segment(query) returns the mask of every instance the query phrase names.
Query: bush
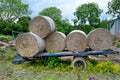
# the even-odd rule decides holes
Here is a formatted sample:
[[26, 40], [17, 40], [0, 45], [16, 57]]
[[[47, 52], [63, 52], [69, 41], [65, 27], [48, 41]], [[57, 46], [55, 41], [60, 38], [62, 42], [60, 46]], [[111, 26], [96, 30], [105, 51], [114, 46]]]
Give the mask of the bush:
[[92, 26], [86, 25], [84, 26], [80, 25], [82, 26], [75, 26], [77, 30], [81, 30], [85, 32], [87, 35], [91, 30], [96, 29]]
[[87, 71], [96, 73], [107, 74], [114, 74], [112, 75], [120, 74], [119, 71], [120, 73], [120, 68], [118, 64], [114, 63], [113, 62], [109, 60], [104, 62], [100, 62], [99, 60], [99, 62], [95, 60], [92, 60], [87, 62], [88, 68], [87, 66]]
[[46, 58], [38, 60], [32, 61], [31, 61], [28, 63], [22, 64], [22, 67], [25, 68], [26, 67], [34, 71], [48, 70], [53, 69], [60, 71], [67, 71], [72, 70], [71, 61], [67, 60], [66, 62], [66, 60], [62, 60], [57, 57], [46, 57]]
[[62, 60], [56, 57], [47, 57], [46, 59], [40, 60], [32, 61], [26, 64], [26, 63], [21, 65], [23, 66], [21, 67], [26, 68], [26, 67], [34, 71], [49, 70], [54, 69], [60, 71], [69, 71], [74, 73], [75, 72], [80, 72], [78, 73], [83, 72], [97, 74], [105, 74], [114, 75], [118, 75], [120, 74], [119, 71], [120, 73], [120, 68], [118, 64], [114, 63], [113, 62], [108, 60], [109, 61], [103, 61], [105, 62], [94, 60], [88, 60], [87, 63], [87, 68], [86, 70], [82, 70], [78, 69], [80, 70], [74, 69], [72, 68], [71, 61], [69, 60]]
[[21, 17], [17, 23], [11, 21], [7, 22], [3, 21], [4, 20], [0, 20], [0, 34], [8, 35], [12, 35], [12, 31], [26, 32], [30, 31], [28, 30], [29, 22], [31, 19], [30, 17], [22, 17], [22, 19]]
[[119, 65], [116, 64], [110, 61], [105, 61], [107, 62], [101, 62], [97, 65], [96, 66], [95, 68], [96, 72], [102, 73], [113, 74], [119, 74], [120, 70], [120, 69]]
[[12, 36], [8, 35], [5, 36], [5, 35], [0, 34], [0, 41], [8, 42], [13, 40]]

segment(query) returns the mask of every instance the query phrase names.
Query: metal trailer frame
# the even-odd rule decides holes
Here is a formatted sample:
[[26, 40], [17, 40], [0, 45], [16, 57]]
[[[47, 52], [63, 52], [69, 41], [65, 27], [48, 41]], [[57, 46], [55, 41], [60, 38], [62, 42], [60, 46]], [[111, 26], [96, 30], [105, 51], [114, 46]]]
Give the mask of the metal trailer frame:
[[[82, 69], [86, 69], [86, 65], [87, 67], [86, 62], [86, 57], [90, 55], [102, 55], [114, 53], [120, 53], [118, 51], [110, 50], [106, 50], [104, 51], [94, 51], [80, 52], [74, 52], [66, 51], [52, 54], [50, 53], [41, 53], [36, 55], [32, 57], [23, 57], [23, 59], [17, 60], [13, 60], [12, 63], [15, 64], [22, 64], [20, 63], [31, 61], [33, 59], [38, 59], [36, 60], [40, 59], [43, 59], [47, 57], [60, 57], [73, 56], [72, 63], [73, 68], [74, 68], [78, 67], [76, 68], [80, 67]], [[19, 56], [18, 54], [17, 58]]]

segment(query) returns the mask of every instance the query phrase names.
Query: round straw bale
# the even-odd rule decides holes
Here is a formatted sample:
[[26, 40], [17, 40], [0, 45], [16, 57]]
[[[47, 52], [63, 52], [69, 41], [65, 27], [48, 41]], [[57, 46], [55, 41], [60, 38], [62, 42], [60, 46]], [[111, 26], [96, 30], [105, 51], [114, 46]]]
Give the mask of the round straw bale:
[[30, 31], [36, 34], [42, 38], [44, 38], [49, 34], [55, 31], [56, 29], [54, 21], [49, 17], [45, 16], [39, 16], [35, 17], [30, 21], [29, 28]]
[[45, 48], [45, 41], [41, 38], [35, 34], [31, 32], [27, 32], [29, 33], [24, 33], [17, 36], [15, 44], [16, 44], [16, 47], [17, 51], [21, 56], [26, 57], [32, 57], [38, 53], [38, 52], [42, 52]]
[[73, 51], [78, 51], [76, 52], [84, 51], [86, 49], [87, 45], [87, 37], [85, 33], [83, 31], [79, 30], [75, 30], [71, 32], [67, 35], [66, 40], [66, 46], [68, 50]]
[[65, 34], [64, 34], [61, 32], [55, 31], [57, 32], [54, 32], [45, 38], [46, 47], [46, 51], [50, 52], [54, 51], [52, 52], [56, 52], [63, 51], [65, 47], [65, 41], [66, 37]]
[[88, 45], [91, 49], [96, 50], [106, 50], [111, 48], [112, 44], [112, 36], [110, 32], [105, 29], [101, 28], [97, 28], [99, 29], [96, 29], [92, 31], [88, 34]]

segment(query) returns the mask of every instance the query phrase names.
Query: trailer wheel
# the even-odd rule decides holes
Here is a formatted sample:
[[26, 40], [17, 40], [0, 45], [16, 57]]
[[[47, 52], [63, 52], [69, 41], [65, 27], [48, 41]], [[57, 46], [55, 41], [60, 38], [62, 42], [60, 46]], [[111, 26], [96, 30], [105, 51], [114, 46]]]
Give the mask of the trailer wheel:
[[86, 69], [86, 63], [84, 59], [85, 58], [79, 57], [77, 57], [73, 59], [72, 64], [73, 68], [76, 68], [81, 70]]

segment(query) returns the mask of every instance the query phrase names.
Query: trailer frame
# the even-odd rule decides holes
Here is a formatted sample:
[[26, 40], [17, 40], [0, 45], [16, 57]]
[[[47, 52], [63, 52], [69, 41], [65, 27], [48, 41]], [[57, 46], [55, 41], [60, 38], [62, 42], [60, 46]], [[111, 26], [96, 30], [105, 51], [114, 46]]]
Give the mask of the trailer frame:
[[[108, 49], [110, 50], [98, 51], [93, 51], [79, 52], [66, 51], [50, 54], [52, 53], [40, 53], [32, 57], [22, 57], [24, 59], [20, 59], [14, 60], [11, 62], [14, 64], [20, 64], [25, 62], [32, 61], [34, 58], [34, 60], [43, 59], [47, 57], [62, 57], [73, 56], [72, 63], [72, 67], [75, 68], [79, 68], [80, 66], [80, 69], [86, 69], [87, 66], [86, 61], [86, 57], [90, 55], [105, 55], [113, 53], [117, 54], [115, 53], [119, 53], [119, 51], [115, 50]], [[19, 54], [20, 53], [17, 53], [17, 57], [21, 57]]]

